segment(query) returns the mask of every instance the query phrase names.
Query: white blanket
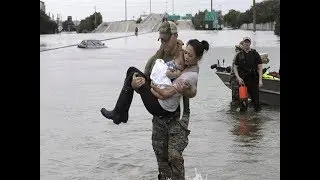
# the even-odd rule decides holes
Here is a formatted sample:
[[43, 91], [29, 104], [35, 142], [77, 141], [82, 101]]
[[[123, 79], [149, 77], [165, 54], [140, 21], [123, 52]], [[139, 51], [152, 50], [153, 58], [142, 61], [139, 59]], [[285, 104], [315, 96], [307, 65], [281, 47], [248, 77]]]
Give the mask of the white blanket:
[[[165, 88], [167, 86], [172, 86], [172, 82], [171, 82], [170, 78], [167, 77], [166, 74], [168, 67], [164, 61], [163, 59], [157, 59], [152, 69], [150, 77], [154, 84], [155, 84], [161, 89]], [[183, 97], [181, 94], [180, 99], [180, 121], [182, 118], [184, 107], [183, 101]]]
[[154, 84], [155, 84], [161, 89], [162, 89], [166, 86], [172, 86], [172, 82], [171, 82], [170, 78], [167, 77], [166, 74], [168, 67], [164, 61], [165, 60], [159, 59], [157, 59], [155, 63], [151, 72], [151, 73], [150, 77]]

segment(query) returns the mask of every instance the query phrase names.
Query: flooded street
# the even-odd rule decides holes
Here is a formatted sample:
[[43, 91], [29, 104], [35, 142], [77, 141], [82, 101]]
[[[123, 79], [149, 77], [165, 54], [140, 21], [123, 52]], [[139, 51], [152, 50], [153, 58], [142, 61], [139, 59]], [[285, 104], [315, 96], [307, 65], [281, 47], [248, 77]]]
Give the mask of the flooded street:
[[[49, 51], [40, 52], [40, 180], [78, 179], [99, 180], [155, 180], [157, 176], [157, 164], [151, 143], [152, 116], [145, 109], [139, 96], [135, 94], [131, 105], [129, 121], [125, 124], [116, 125], [110, 120], [105, 119], [99, 111], [103, 107], [109, 109], [113, 108], [122, 87], [127, 67], [134, 66], [142, 70], [146, 62], [156, 51], [160, 44], [157, 33], [147, 34], [106, 41], [104, 42], [108, 48], [98, 49], [83, 49], [72, 47]], [[208, 41], [212, 48], [205, 54], [200, 64], [200, 70], [197, 96], [190, 100], [191, 116], [189, 126], [191, 132], [189, 136], [189, 144], [184, 152], [186, 175], [190, 180], [196, 176], [195, 168], [204, 179], [213, 180], [280, 180], [280, 108], [262, 106], [263, 110], [258, 114], [250, 110], [246, 115], [230, 111], [231, 91], [223, 83], [210, 67], [213, 63], [217, 63], [217, 59], [225, 59], [225, 66], [230, 65], [234, 54], [234, 45], [239, 43], [243, 36], [250, 36], [253, 42], [252, 47], [256, 48], [259, 53], [268, 53], [270, 60], [270, 71], [278, 71], [280, 63], [280, 39], [271, 32], [258, 31], [255, 35], [250, 31], [180, 31], [179, 38], [185, 42], [193, 38]], [[51, 48], [79, 43], [85, 39], [103, 39], [125, 35], [118, 33], [84, 34], [40, 35], [41, 48]]]

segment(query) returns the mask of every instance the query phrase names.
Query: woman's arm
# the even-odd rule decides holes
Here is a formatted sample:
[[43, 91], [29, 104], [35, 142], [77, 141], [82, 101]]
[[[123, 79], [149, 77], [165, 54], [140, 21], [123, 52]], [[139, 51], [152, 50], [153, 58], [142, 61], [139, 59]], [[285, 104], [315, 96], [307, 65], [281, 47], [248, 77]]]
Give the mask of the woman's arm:
[[166, 73], [166, 76], [170, 78], [171, 79], [176, 78], [180, 76], [182, 74], [180, 70], [177, 70], [171, 71], [169, 68]]
[[164, 100], [165, 98], [158, 93], [156, 92], [155, 91], [152, 87], [150, 90], [155, 97], [159, 99]]
[[164, 88], [165, 89], [161, 89], [152, 84], [151, 83], [151, 88], [162, 97], [160, 98], [158, 97], [153, 93], [156, 97], [160, 99], [162, 98], [163, 99], [161, 100], [166, 99], [172, 96], [178, 92], [176, 91], [175, 87], [172, 86]]
[[182, 95], [188, 98], [192, 98], [196, 96], [197, 92], [197, 87], [195, 86], [191, 86], [190, 84], [183, 81], [178, 81], [176, 85], [177, 86], [176, 89], [179, 93], [184, 94]]

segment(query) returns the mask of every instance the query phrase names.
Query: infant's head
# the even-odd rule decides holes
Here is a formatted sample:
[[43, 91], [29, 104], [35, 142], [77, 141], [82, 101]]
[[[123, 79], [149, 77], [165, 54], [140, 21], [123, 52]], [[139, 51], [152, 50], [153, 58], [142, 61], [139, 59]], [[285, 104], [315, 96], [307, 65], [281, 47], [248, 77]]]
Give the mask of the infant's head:
[[184, 50], [180, 50], [176, 55], [174, 58], [175, 63], [182, 66], [185, 66], [184, 54]]

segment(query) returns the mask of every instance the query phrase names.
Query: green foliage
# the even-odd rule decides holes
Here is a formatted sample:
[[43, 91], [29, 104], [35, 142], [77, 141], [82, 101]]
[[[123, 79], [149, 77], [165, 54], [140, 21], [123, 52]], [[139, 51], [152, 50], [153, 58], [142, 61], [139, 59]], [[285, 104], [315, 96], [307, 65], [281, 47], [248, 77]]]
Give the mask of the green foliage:
[[62, 25], [64, 31], [76, 31], [76, 28], [73, 21], [69, 21], [67, 20], [63, 22]]
[[204, 12], [198, 11], [200, 12], [196, 13], [194, 17], [192, 17], [192, 22], [196, 30], [204, 29], [205, 25], [205, 13], [207, 10], [204, 11]]
[[[274, 28], [279, 29], [280, 29], [280, 0], [266, 0], [259, 3], [256, 3], [256, 23], [259, 24], [261, 23], [276, 22], [276, 27]], [[252, 6], [250, 9], [242, 13], [238, 11], [234, 10], [230, 10], [224, 17], [224, 22], [226, 26], [230, 26], [233, 28], [238, 28], [243, 24], [248, 23], [252, 23], [253, 21], [253, 11]], [[276, 35], [279, 32], [276, 29], [277, 33], [275, 31]]]
[[49, 19], [51, 18], [45, 14], [46, 13], [41, 10], [40, 11], [40, 34], [52, 34], [56, 32], [58, 27], [57, 23]]
[[224, 19], [223, 17], [226, 26], [230, 26], [234, 28], [239, 28], [239, 21], [241, 12], [237, 11], [233, 9], [231, 9], [224, 17]]
[[276, 21], [275, 28], [274, 32], [275, 34], [280, 36], [280, 16], [276, 19], [275, 23]]
[[[96, 15], [95, 14], [96, 13], [94, 13], [88, 17], [87, 17], [83, 20], [81, 20], [79, 25], [78, 28], [77, 27], [79, 33], [85, 33], [90, 32], [92, 31], [102, 23], [102, 16], [100, 12], [97, 12]], [[96, 24], [95, 21], [95, 17], [96, 16]]]
[[140, 16], [136, 21], [137, 24], [141, 22], [142, 20], [142, 18]]

